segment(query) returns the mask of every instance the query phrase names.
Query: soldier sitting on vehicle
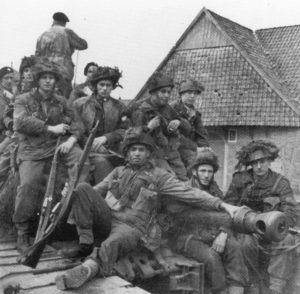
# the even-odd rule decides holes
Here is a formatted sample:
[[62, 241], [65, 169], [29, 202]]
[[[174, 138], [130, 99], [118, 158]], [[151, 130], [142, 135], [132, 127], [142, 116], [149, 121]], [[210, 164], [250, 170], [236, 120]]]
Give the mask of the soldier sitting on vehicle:
[[[275, 172], [270, 169], [271, 162], [278, 157], [279, 150], [275, 144], [271, 142], [263, 140], [251, 141], [237, 153], [238, 167], [245, 169], [234, 173], [231, 184], [225, 197], [226, 202], [236, 205], [246, 205], [255, 211], [262, 212], [277, 210], [284, 212], [288, 218], [289, 226], [295, 226], [297, 219], [296, 204], [290, 184], [287, 178]], [[293, 271], [294, 250], [287, 249], [291, 246], [295, 245], [295, 237], [288, 233], [286, 238], [280, 242], [264, 242], [254, 235], [242, 235], [241, 238], [243, 243], [245, 259], [254, 283], [259, 283], [264, 275], [259, 265], [262, 256], [269, 259], [267, 270], [269, 274], [269, 288], [272, 294], [284, 293], [284, 288]]]
[[208, 134], [202, 123], [201, 114], [195, 107], [195, 103], [199, 101], [201, 93], [204, 91], [204, 87], [199, 83], [195, 80], [191, 79], [187, 79], [180, 82], [179, 90], [180, 98], [177, 100], [171, 102], [170, 104], [179, 115], [190, 123], [191, 127], [190, 132], [185, 135], [182, 134], [180, 138], [180, 146], [178, 150], [185, 166], [188, 167], [192, 164], [196, 158], [197, 154], [197, 147], [209, 147], [208, 138]]
[[33, 66], [37, 63], [37, 58], [32, 55], [27, 57], [25, 56], [22, 58], [19, 70], [20, 78], [20, 82], [18, 86], [18, 94], [22, 94], [30, 91], [35, 86], [34, 83], [34, 79], [32, 70]]
[[120, 142], [122, 141], [125, 131], [129, 127], [130, 122], [125, 114], [126, 112], [126, 107], [118, 100], [111, 97], [111, 93], [115, 88], [119, 86], [118, 82], [121, 76], [121, 73], [118, 68], [104, 67], [99, 67], [97, 71], [93, 76], [91, 82], [93, 89], [93, 94], [89, 96], [78, 99], [73, 103], [73, 108], [78, 117], [80, 117], [83, 123], [85, 130], [85, 136], [88, 136], [95, 123], [99, 120], [99, 123], [90, 156], [91, 163], [94, 167], [93, 176], [94, 174], [94, 182], [97, 183], [101, 181], [117, 166], [123, 163], [123, 161], [120, 155]]
[[[73, 113], [67, 106], [67, 102], [64, 97], [56, 95], [54, 91], [60, 76], [55, 67], [52, 63], [36, 64], [36, 70], [37, 90], [23, 94], [17, 97], [14, 112], [14, 130], [18, 133], [19, 147], [17, 157], [20, 179], [20, 183], [17, 193], [13, 220], [18, 232], [17, 247], [20, 252], [24, 251], [29, 245], [29, 237], [30, 221], [35, 217], [41, 206], [43, 193], [41, 193], [44, 171], [47, 161], [53, 156], [58, 137], [61, 137], [62, 144], [59, 147], [61, 155], [61, 160], [68, 166], [69, 177], [72, 177], [76, 163], [80, 158], [82, 151], [76, 143], [82, 134], [82, 128], [75, 122]], [[89, 168], [87, 163], [81, 178], [86, 179]]]
[[59, 289], [77, 288], [93, 277], [99, 272], [109, 273], [113, 265], [120, 257], [137, 248], [140, 240], [146, 233], [150, 220], [155, 220], [157, 211], [161, 205], [172, 211], [172, 203], [176, 204], [178, 214], [182, 203], [185, 210], [186, 205], [197, 207], [205, 207], [210, 209], [227, 211], [232, 216], [237, 207], [227, 205], [220, 199], [212, 196], [201, 190], [192, 188], [188, 185], [178, 180], [168, 172], [153, 165], [151, 161], [151, 154], [155, 148], [153, 140], [147, 133], [143, 133], [140, 129], [133, 128], [127, 131], [123, 145], [123, 151], [128, 162], [125, 166], [117, 167], [101, 182], [93, 188], [87, 184], [81, 184], [77, 186], [71, 213], [74, 218], [79, 235], [80, 245], [76, 250], [64, 251], [73, 255], [88, 255], [91, 247], [85, 245], [94, 243], [93, 226], [104, 227], [106, 231], [110, 226], [110, 220], [107, 216], [107, 210], [111, 211], [112, 218], [111, 225], [111, 231], [107, 239], [101, 244], [100, 248], [95, 248], [92, 256], [79, 266], [67, 271], [56, 278], [56, 283]]
[[149, 132], [155, 141], [157, 148], [154, 155], [158, 166], [171, 172], [175, 172], [176, 176], [181, 180], [187, 180], [187, 176], [186, 169], [179, 154], [178, 150], [180, 143], [180, 134], [189, 134], [191, 127], [188, 121], [180, 116], [168, 103], [170, 98], [171, 92], [174, 86], [172, 78], [158, 74], [157, 74], [149, 81], [149, 89], [150, 97], [143, 100], [132, 103], [130, 107], [132, 122], [134, 126], [144, 126]]
[[[184, 219], [184, 223], [175, 224], [176, 236], [176, 240], [171, 242], [176, 245], [176, 251], [188, 257], [204, 263], [205, 277], [205, 287], [209, 289], [213, 293], [220, 293], [227, 286], [229, 294], [238, 294], [244, 292], [244, 287], [247, 283], [247, 269], [244, 260], [241, 246], [229, 230], [221, 226], [216, 222], [212, 223], [207, 221], [202, 223], [196, 222], [187, 222]], [[189, 169], [191, 186], [206, 192], [223, 200], [223, 194], [214, 179], [214, 175], [217, 171], [219, 167], [217, 157], [209, 148], [203, 148], [198, 154], [196, 159]]]
[[76, 86], [75, 87], [72, 91], [69, 98], [68, 103], [71, 108], [74, 102], [74, 101], [78, 99], [79, 98], [92, 95], [94, 89], [92, 84], [91, 83], [92, 78], [95, 73], [96, 73], [98, 69], [98, 65], [94, 62], [90, 62], [85, 66], [84, 70], [84, 74], [86, 77], [86, 81]]

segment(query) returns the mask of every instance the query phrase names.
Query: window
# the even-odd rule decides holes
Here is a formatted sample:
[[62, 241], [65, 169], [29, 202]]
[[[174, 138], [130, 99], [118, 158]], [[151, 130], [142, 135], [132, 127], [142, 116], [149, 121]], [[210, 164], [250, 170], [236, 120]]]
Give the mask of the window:
[[231, 143], [236, 143], [237, 141], [237, 130], [235, 129], [229, 129], [228, 132], [228, 142]]

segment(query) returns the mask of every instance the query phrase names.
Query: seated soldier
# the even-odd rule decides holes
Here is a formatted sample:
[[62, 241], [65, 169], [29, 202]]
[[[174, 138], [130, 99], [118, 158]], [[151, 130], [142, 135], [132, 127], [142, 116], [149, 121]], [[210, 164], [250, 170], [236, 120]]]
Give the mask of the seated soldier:
[[129, 126], [130, 123], [125, 114], [127, 108], [120, 101], [111, 97], [111, 93], [115, 88], [119, 86], [118, 82], [121, 76], [121, 74], [118, 68], [103, 67], [99, 67], [97, 71], [93, 76], [91, 82], [93, 89], [93, 94], [89, 96], [80, 98], [75, 101], [73, 105], [73, 108], [77, 116], [81, 118], [85, 129], [85, 136], [87, 137], [97, 121], [99, 120], [99, 124], [92, 148], [90, 158], [90, 160], [94, 168], [93, 174], [95, 183], [102, 181], [114, 168], [123, 162], [120, 153], [120, 142], [122, 141], [125, 131]]
[[[17, 229], [18, 236], [17, 243], [18, 250], [22, 252], [29, 246], [29, 239], [30, 221], [35, 218], [38, 211], [40, 210], [43, 198], [42, 184], [46, 162], [53, 157], [58, 137], [61, 137], [62, 142], [59, 148], [61, 155], [61, 159], [68, 168], [70, 178], [74, 174], [75, 163], [79, 160], [82, 151], [76, 143], [79, 138], [82, 134], [82, 128], [75, 122], [73, 113], [67, 106], [67, 102], [65, 98], [54, 93], [55, 86], [60, 76], [52, 63], [36, 64], [36, 71], [37, 89], [31, 92], [25, 93], [17, 97], [14, 112], [14, 128], [18, 135], [19, 145], [17, 159], [19, 166], [20, 183], [17, 193], [13, 221]], [[85, 179], [88, 171], [88, 166], [85, 166], [81, 179]]]
[[[205, 287], [209, 289], [212, 293], [221, 293], [224, 288], [228, 286], [228, 294], [235, 294], [243, 293], [247, 282], [247, 269], [245, 264], [241, 247], [230, 231], [215, 223], [186, 223], [176, 225], [180, 230], [175, 234], [179, 237], [172, 243], [176, 245], [178, 252], [188, 257], [204, 263], [205, 277]], [[207, 192], [216, 197], [223, 199], [223, 194], [214, 180], [214, 175], [217, 171], [219, 167], [216, 155], [208, 148], [199, 151], [196, 159], [189, 169], [190, 181], [191, 186]]]
[[172, 90], [174, 86], [171, 78], [157, 74], [149, 81], [149, 89], [150, 97], [143, 100], [132, 103], [130, 109], [133, 126], [144, 126], [144, 128], [148, 130], [156, 143], [157, 149], [154, 155], [158, 166], [172, 172], [173, 171], [180, 180], [187, 180], [187, 176], [186, 169], [182, 161], [178, 150], [180, 143], [180, 134], [188, 134], [191, 128], [189, 122], [185, 119], [179, 116], [168, 103], [170, 99]]
[[202, 123], [201, 114], [195, 107], [195, 102], [200, 103], [201, 95], [202, 91], [204, 91], [204, 87], [196, 81], [191, 79], [186, 79], [181, 82], [179, 89], [180, 98], [177, 100], [171, 102], [170, 104], [178, 114], [189, 122], [191, 126], [190, 132], [185, 136], [181, 134], [180, 141], [180, 146], [178, 150], [185, 166], [188, 167], [192, 164], [196, 158], [197, 154], [197, 147], [209, 147], [208, 138], [208, 134]]
[[20, 78], [20, 82], [18, 86], [18, 94], [22, 94], [31, 91], [34, 86], [34, 80], [33, 76], [32, 67], [36, 64], [37, 60], [36, 56], [30, 55], [32, 56], [26, 57], [26, 56], [22, 58], [19, 70]]
[[72, 91], [68, 100], [68, 103], [71, 108], [73, 103], [73, 102], [79, 98], [92, 95], [93, 91], [93, 87], [91, 83], [91, 80], [94, 74], [97, 72], [98, 66], [95, 62], [90, 62], [85, 66], [84, 70], [84, 74], [86, 77], [86, 81], [83, 83], [76, 86]]
[[111, 231], [107, 239], [101, 244], [100, 248], [95, 248], [92, 256], [81, 265], [70, 270], [56, 278], [57, 285], [60, 289], [77, 288], [96, 275], [102, 268], [107, 274], [118, 259], [137, 247], [140, 240], [146, 234], [150, 219], [155, 219], [159, 205], [165, 205], [167, 209], [172, 209], [171, 203], [190, 205], [197, 207], [204, 207], [217, 210], [225, 209], [231, 216], [237, 208], [226, 204], [218, 198], [211, 196], [207, 192], [192, 188], [186, 184], [178, 180], [168, 172], [162, 169], [155, 167], [151, 161], [151, 154], [154, 149], [154, 142], [150, 136], [135, 129], [129, 129], [124, 138], [123, 151], [128, 163], [124, 166], [117, 167], [102, 181], [93, 188], [87, 184], [78, 185], [71, 212], [75, 221], [81, 243], [77, 252], [81, 254], [87, 246], [81, 246], [83, 242], [88, 245], [94, 243], [93, 227], [97, 222], [102, 221], [106, 229], [110, 224], [109, 219], [103, 220], [101, 214], [106, 209], [110, 209], [112, 217]]
[[[278, 157], [279, 150], [275, 144], [271, 142], [263, 140], [259, 140], [251, 142], [237, 151], [238, 167], [245, 169], [234, 173], [231, 184], [225, 197], [226, 202], [236, 205], [246, 205], [255, 211], [262, 212], [277, 210], [284, 212], [288, 218], [289, 222], [289, 226], [294, 226], [297, 220], [296, 203], [289, 181], [283, 176], [271, 170], [270, 167], [271, 162]], [[267, 268], [269, 275], [269, 288], [272, 294], [284, 293], [284, 288], [293, 271], [292, 263], [294, 258], [295, 250], [279, 250], [284, 247], [287, 248], [295, 243], [295, 237], [290, 234], [282, 241], [269, 243], [261, 241], [257, 236], [243, 235], [242, 238], [244, 250], [244, 256], [252, 277], [253, 282], [259, 282], [263, 275], [259, 265], [259, 253], [260, 257], [268, 251], [269, 262]]]

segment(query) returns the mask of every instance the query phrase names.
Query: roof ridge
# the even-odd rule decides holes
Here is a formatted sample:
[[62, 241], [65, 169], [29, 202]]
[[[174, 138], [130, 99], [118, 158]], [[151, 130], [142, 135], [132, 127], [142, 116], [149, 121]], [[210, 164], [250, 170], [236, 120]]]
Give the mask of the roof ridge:
[[262, 31], [270, 30], [279, 29], [287, 28], [292, 27], [300, 27], [300, 24], [296, 25], [280, 26], [276, 27], [264, 28], [255, 30], [255, 32]]

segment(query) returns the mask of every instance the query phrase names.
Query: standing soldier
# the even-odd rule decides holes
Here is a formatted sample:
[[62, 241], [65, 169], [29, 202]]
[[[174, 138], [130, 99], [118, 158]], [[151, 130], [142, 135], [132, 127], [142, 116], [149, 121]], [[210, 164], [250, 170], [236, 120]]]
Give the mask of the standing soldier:
[[[69, 173], [69, 178], [73, 176], [75, 165], [81, 155], [81, 149], [75, 144], [82, 133], [82, 129], [76, 124], [72, 113], [67, 107], [67, 102], [65, 98], [54, 93], [55, 85], [59, 79], [59, 75], [55, 68], [52, 64], [38, 64], [36, 72], [37, 90], [20, 95], [16, 100], [14, 114], [14, 129], [18, 134], [19, 142], [19, 146], [17, 158], [19, 165], [20, 184], [18, 188], [13, 219], [18, 234], [17, 245], [18, 250], [22, 252], [29, 246], [29, 227], [30, 223], [40, 208], [43, 196], [41, 184], [44, 176], [45, 168], [47, 161], [53, 156], [58, 136], [60, 136], [63, 142], [59, 147], [61, 155], [61, 160], [67, 165]], [[83, 171], [82, 179], [86, 177], [88, 171]]]
[[130, 107], [132, 122], [134, 126], [143, 126], [151, 135], [156, 143], [157, 149], [154, 155], [157, 165], [171, 172], [174, 172], [179, 180], [187, 180], [187, 174], [186, 169], [181, 159], [178, 149], [180, 144], [179, 139], [181, 134], [188, 134], [190, 131], [190, 125], [188, 121], [179, 116], [179, 114], [168, 104], [173, 86], [173, 80], [169, 77], [157, 74], [150, 80], [149, 89], [150, 97], [147, 98], [141, 101], [134, 102]]
[[74, 101], [78, 99], [79, 98], [92, 95], [93, 91], [93, 87], [91, 83], [92, 78], [95, 73], [97, 72], [98, 66], [95, 62], [90, 62], [85, 66], [84, 70], [84, 74], [86, 77], [86, 81], [83, 83], [76, 86], [72, 91], [69, 98], [68, 102], [70, 106], [71, 108], [72, 106]]
[[[278, 157], [279, 150], [273, 142], [261, 140], [251, 142], [242, 148], [237, 154], [238, 166], [244, 168], [244, 171], [239, 171], [234, 174], [228, 191], [224, 200], [235, 205], [246, 205], [255, 211], [262, 212], [277, 210], [284, 212], [288, 218], [289, 222], [289, 226], [294, 226], [297, 220], [296, 203], [289, 181], [283, 176], [271, 170], [270, 167], [271, 162]], [[244, 236], [243, 244], [245, 251], [245, 258], [253, 277], [259, 281], [263, 275], [260, 270], [258, 256], [260, 247], [262, 250], [260, 254], [270, 249], [268, 268], [269, 278], [269, 287], [272, 294], [284, 293], [284, 288], [293, 271], [294, 250], [288, 250], [290, 246], [295, 244], [295, 237], [289, 234], [284, 240], [280, 242], [264, 243], [255, 236]], [[286, 248], [286, 250], [280, 250], [280, 248]]]
[[226, 204], [218, 198], [213, 197], [206, 192], [193, 188], [178, 180], [168, 172], [153, 165], [151, 161], [151, 154], [155, 148], [153, 140], [147, 133], [143, 133], [138, 129], [128, 129], [124, 139], [123, 148], [128, 164], [116, 168], [102, 181], [93, 188], [87, 184], [79, 184], [73, 204], [73, 213], [80, 237], [87, 242], [87, 235], [89, 242], [93, 242], [93, 228], [98, 220], [109, 225], [109, 219], [103, 217], [107, 208], [111, 211], [112, 217], [111, 231], [107, 239], [94, 252], [93, 257], [89, 257], [83, 264], [60, 275], [56, 279], [56, 283], [59, 289], [77, 288], [96, 275], [100, 271], [109, 272], [118, 258], [136, 248], [142, 237], [147, 234], [150, 219], [154, 221], [158, 208], [163, 205], [171, 210], [174, 203], [178, 213], [182, 204], [184, 210], [187, 206], [204, 207], [219, 210], [225, 210], [232, 215], [237, 208]]
[[209, 147], [208, 138], [207, 140], [208, 135], [207, 130], [204, 128], [201, 117], [201, 113], [195, 108], [195, 103], [198, 102], [199, 103], [201, 93], [204, 91], [204, 87], [196, 81], [191, 79], [187, 79], [180, 82], [179, 92], [180, 96], [179, 100], [174, 101], [170, 103], [170, 104], [180, 116], [188, 121], [191, 125], [191, 129], [189, 133], [180, 137], [180, 143], [179, 152], [183, 162], [186, 167], [190, 166], [196, 158], [197, 152], [197, 147]]
[[[179, 223], [174, 226], [180, 230], [176, 233], [177, 239], [171, 244], [176, 244], [176, 248], [178, 252], [205, 264], [205, 285], [213, 293], [221, 293], [224, 288], [228, 287], [228, 294], [242, 294], [247, 283], [247, 269], [244, 261], [242, 249], [239, 243], [234, 237], [230, 231], [218, 224], [217, 220], [213, 220], [215, 223], [207, 222], [200, 223], [188, 222], [184, 219], [184, 223]], [[190, 183], [192, 187], [205, 191], [214, 196], [220, 199], [224, 197], [222, 192], [214, 179], [214, 175], [217, 171], [219, 167], [217, 157], [209, 148], [205, 148], [200, 151], [193, 163], [189, 168]]]
[[129, 126], [129, 121], [125, 114], [125, 106], [118, 100], [111, 97], [111, 93], [115, 88], [119, 86], [118, 82], [121, 76], [121, 74], [118, 68], [103, 67], [99, 67], [97, 71], [93, 76], [91, 82], [93, 89], [93, 94], [89, 96], [80, 98], [74, 102], [73, 107], [78, 117], [80, 117], [85, 127], [85, 133], [87, 137], [97, 120], [99, 120], [99, 124], [92, 148], [90, 158], [91, 162], [94, 167], [94, 181], [97, 183], [101, 181], [113, 170], [115, 166], [120, 165], [120, 156], [117, 155], [121, 153], [119, 145], [123, 138], [125, 131]]
[[45, 57], [56, 64], [62, 76], [62, 78], [57, 86], [62, 90], [64, 96], [68, 99], [72, 88], [72, 81], [74, 74], [74, 65], [72, 61], [72, 56], [75, 50], [83, 50], [87, 49], [88, 45], [86, 41], [78, 36], [74, 31], [66, 27], [66, 23], [69, 22], [69, 18], [65, 14], [61, 12], [57, 12], [53, 14], [53, 23], [51, 28], [46, 31], [38, 38], [36, 46], [36, 50], [35, 55], [38, 57]]

